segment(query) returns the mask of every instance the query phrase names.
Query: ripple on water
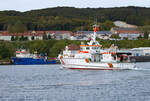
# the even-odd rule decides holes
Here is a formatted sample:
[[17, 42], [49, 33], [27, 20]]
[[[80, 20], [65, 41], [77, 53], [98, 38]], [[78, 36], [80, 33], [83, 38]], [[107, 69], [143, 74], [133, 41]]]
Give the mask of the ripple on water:
[[150, 97], [150, 69], [149, 65], [150, 63], [140, 63], [136, 65], [139, 65], [140, 69], [135, 70], [107, 71], [89, 71], [91, 70], [86, 71], [74, 70], [64, 69], [60, 69], [60, 65], [48, 65], [26, 66], [1, 66], [0, 69], [0, 100], [3, 101], [149, 101]]

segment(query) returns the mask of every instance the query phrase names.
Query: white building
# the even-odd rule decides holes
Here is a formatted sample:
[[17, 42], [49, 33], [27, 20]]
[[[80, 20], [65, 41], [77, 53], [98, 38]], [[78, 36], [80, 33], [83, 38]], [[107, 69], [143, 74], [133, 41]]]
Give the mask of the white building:
[[135, 56], [150, 56], [150, 47], [138, 47], [140, 48], [135, 48], [131, 49], [132, 54]]
[[142, 36], [143, 38], [144, 34], [144, 33], [139, 32], [136, 28], [125, 28], [113, 27], [115, 28], [111, 28], [112, 35], [113, 34], [118, 34], [121, 39], [128, 38], [130, 40], [135, 40], [140, 36]]
[[50, 34], [52, 36], [50, 37], [57, 39], [57, 40], [66, 39], [70, 39], [70, 37], [72, 33], [71, 31], [30, 31], [22, 33], [9, 33], [6, 31], [4, 31], [0, 33], [0, 40], [4, 40], [11, 41], [12, 36], [13, 37], [16, 38], [14, 37], [19, 37], [19, 38], [23, 36], [23, 37], [27, 37], [29, 41], [30, 40], [34, 40], [32, 39], [37, 40], [43, 40], [43, 35], [46, 34], [47, 38]]
[[[97, 31], [96, 34], [97, 32], [96, 37], [98, 38], [106, 40], [109, 39], [112, 33], [109, 31]], [[88, 39], [90, 38], [93, 32], [94, 31], [77, 31], [77, 34], [81, 35], [85, 35]]]

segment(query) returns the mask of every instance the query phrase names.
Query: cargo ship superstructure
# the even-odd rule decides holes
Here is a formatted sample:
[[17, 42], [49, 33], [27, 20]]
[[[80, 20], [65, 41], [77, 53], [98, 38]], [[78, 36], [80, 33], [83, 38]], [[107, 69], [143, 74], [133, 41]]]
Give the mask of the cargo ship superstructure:
[[27, 49], [21, 49], [17, 51], [16, 52], [16, 57], [12, 57], [11, 60], [14, 65], [31, 65], [46, 64], [56, 64], [56, 59], [55, 58], [51, 58], [51, 59], [46, 56], [42, 55], [43, 54], [39, 55], [37, 53], [31, 54], [27, 51], [25, 50]]

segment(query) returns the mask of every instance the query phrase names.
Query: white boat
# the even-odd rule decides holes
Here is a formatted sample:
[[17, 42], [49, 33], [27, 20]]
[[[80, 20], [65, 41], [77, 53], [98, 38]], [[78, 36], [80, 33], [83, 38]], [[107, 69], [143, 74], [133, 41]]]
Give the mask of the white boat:
[[86, 44], [88, 45], [86, 45], [82, 43], [80, 46], [79, 50], [71, 50], [67, 45], [66, 47], [62, 54], [58, 54], [60, 55], [58, 56], [60, 60], [62, 67], [70, 69], [74, 69], [89, 70], [110, 70], [127, 69], [134, 69], [135, 67], [135, 63], [132, 63], [130, 60], [130, 54], [126, 53], [122, 53], [118, 51], [116, 46], [112, 45], [109, 49], [105, 50], [101, 49], [102, 45], [101, 46], [97, 40], [96, 42], [96, 38], [97, 26], [96, 24], [94, 28], [94, 33], [92, 34], [91, 41]]

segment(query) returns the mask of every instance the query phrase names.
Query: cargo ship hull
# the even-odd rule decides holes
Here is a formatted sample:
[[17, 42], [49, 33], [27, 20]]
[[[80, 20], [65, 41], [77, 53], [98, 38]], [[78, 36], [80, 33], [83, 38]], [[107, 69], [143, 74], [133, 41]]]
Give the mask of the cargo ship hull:
[[56, 60], [47, 60], [43, 58], [35, 59], [37, 58], [20, 58], [12, 57], [11, 60], [14, 65], [30, 65], [43, 64], [56, 64]]

